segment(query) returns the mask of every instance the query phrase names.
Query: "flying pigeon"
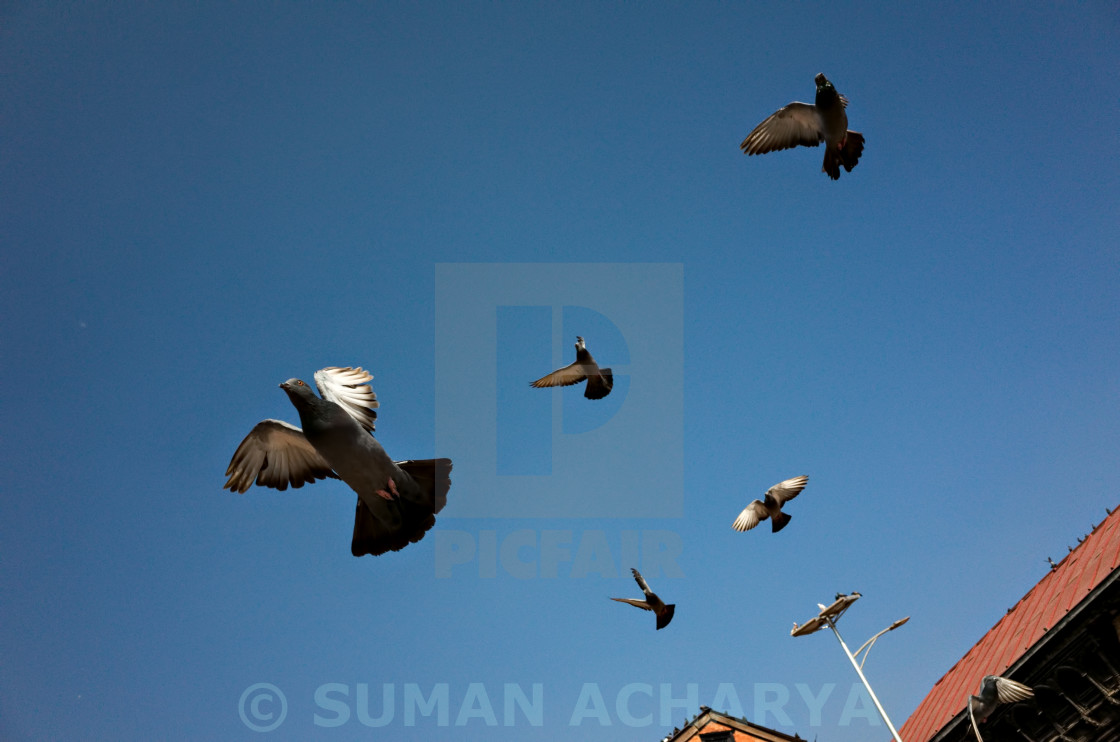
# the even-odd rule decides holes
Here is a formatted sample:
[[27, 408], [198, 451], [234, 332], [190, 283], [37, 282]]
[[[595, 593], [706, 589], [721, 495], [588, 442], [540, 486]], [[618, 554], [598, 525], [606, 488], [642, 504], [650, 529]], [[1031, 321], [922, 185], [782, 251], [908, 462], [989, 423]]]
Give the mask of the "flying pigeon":
[[980, 736], [977, 721], [984, 722], [998, 705], [1026, 700], [1034, 696], [1033, 689], [1021, 683], [1000, 676], [988, 675], [983, 678], [979, 695], [970, 696], [968, 702], [968, 709], [972, 726], [978, 742], [984, 742]]
[[826, 145], [822, 170], [835, 180], [839, 178], [841, 164], [848, 173], [855, 167], [863, 151], [864, 139], [863, 134], [847, 129], [848, 121], [845, 109], [849, 101], [839, 93], [821, 72], [815, 76], [816, 88], [815, 104], [792, 102], [765, 119], [741, 143], [741, 150], [748, 155], [764, 154], [801, 145], [815, 147], [823, 141]]
[[657, 595], [652, 592], [638, 570], [632, 568], [631, 570], [636, 581], [645, 594], [645, 600], [622, 598], [610, 598], [615, 601], [622, 602], [647, 610], [653, 611], [656, 616], [656, 627], [658, 631], [670, 623], [675, 613], [675, 604], [666, 605]]
[[733, 523], [733, 529], [740, 532], [750, 530], [756, 526], [763, 520], [770, 518], [772, 522], [772, 532], [778, 532], [788, 524], [792, 517], [781, 510], [781, 506], [798, 495], [807, 484], [808, 476], [803, 475], [780, 482], [771, 487], [765, 494], [765, 501], [753, 500], [739, 515]]
[[252, 484], [283, 490], [330, 477], [341, 479], [358, 494], [352, 543], [353, 556], [399, 551], [411, 543], [418, 542], [435, 523], [435, 516], [445, 505], [450, 483], [451, 459], [393, 461], [372, 434], [378, 402], [368, 383], [374, 377], [362, 368], [327, 367], [315, 373], [314, 379], [322, 398], [316, 396], [305, 382], [294, 377], [280, 384], [299, 413], [303, 429], [272, 418], [258, 423], [240, 444], [229, 463], [225, 488], [244, 494]]
[[576, 352], [576, 360], [571, 364], [555, 371], [535, 381], [531, 382], [531, 386], [537, 388], [574, 385], [587, 379], [584, 395], [586, 398], [595, 400], [603, 398], [609, 394], [613, 387], [613, 376], [610, 368], [600, 369], [585, 345], [584, 338], [577, 335]]

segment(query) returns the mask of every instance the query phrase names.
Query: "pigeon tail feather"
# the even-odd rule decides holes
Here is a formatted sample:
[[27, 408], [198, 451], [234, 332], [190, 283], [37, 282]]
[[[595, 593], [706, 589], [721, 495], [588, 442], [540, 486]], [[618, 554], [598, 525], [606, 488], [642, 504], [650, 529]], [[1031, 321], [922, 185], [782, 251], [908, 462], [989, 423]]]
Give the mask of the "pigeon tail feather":
[[771, 518], [772, 522], [772, 532], [776, 533], [784, 528], [792, 518], [792, 516], [780, 511]]
[[359, 497], [357, 504], [351, 550], [354, 557], [368, 555], [378, 556], [389, 551], [399, 551], [412, 543], [419, 542], [435, 523], [435, 518], [433, 514], [422, 515], [410, 521], [407, 526], [394, 529], [387, 528], [369, 509]]
[[378, 518], [359, 497], [357, 504], [351, 550], [354, 556], [358, 557], [368, 554], [375, 556], [391, 551], [398, 551], [412, 543], [419, 542], [436, 523], [435, 515], [445, 506], [451, 482], [449, 476], [452, 466], [451, 459], [412, 460], [397, 462], [397, 466], [413, 480], [420, 493], [419, 497], [400, 498], [391, 502], [389, 513], [393, 515], [392, 523]]
[[605, 398], [613, 388], [613, 375], [610, 368], [600, 369], [601, 377], [593, 376], [589, 377], [584, 396], [589, 399], [595, 400]]
[[856, 166], [864, 148], [864, 138], [861, 133], [848, 130], [842, 143], [835, 148], [830, 146], [826, 148], [822, 170], [835, 180], [839, 178], [841, 165], [848, 173]]
[[864, 148], [864, 136], [859, 132], [848, 130], [845, 137], [844, 144], [840, 152], [841, 159], [841, 163], [848, 173], [856, 166]]
[[451, 483], [449, 474], [452, 468], [452, 461], [446, 457], [437, 459], [411, 460], [396, 462], [401, 469], [411, 476], [425, 495], [430, 494], [433, 499], [433, 513], [439, 513], [446, 504], [447, 496]]

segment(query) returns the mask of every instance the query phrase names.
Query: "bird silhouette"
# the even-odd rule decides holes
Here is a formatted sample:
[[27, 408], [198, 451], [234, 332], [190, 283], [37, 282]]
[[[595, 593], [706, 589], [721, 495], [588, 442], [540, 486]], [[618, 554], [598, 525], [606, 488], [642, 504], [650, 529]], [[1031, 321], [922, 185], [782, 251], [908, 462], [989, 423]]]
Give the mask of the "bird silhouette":
[[272, 418], [258, 423], [238, 446], [227, 469], [225, 488], [244, 494], [252, 484], [283, 490], [326, 478], [340, 478], [358, 494], [351, 553], [356, 556], [397, 551], [419, 540], [435, 524], [435, 515], [444, 507], [450, 484], [451, 459], [393, 461], [373, 435], [378, 401], [368, 383], [374, 377], [361, 368], [327, 367], [315, 373], [315, 382], [322, 397], [316, 396], [305, 381], [293, 378], [279, 384], [299, 413], [302, 428]]
[[600, 368], [586, 347], [583, 337], [577, 335], [576, 350], [576, 359], [573, 363], [530, 383], [532, 387], [538, 388], [574, 385], [586, 379], [587, 382], [584, 393], [585, 398], [596, 400], [606, 397], [613, 389], [613, 376], [610, 368]]
[[625, 603], [654, 612], [656, 619], [656, 629], [660, 630], [669, 624], [675, 614], [675, 604], [665, 604], [650, 588], [638, 570], [631, 568], [632, 573], [637, 583], [645, 595], [645, 600], [622, 598], [611, 598], [612, 600]]
[[849, 100], [838, 92], [822, 72], [815, 77], [816, 87], [815, 104], [792, 102], [777, 111], [762, 122], [744, 139], [740, 146], [744, 154], [753, 155], [791, 148], [799, 145], [815, 147], [823, 141], [826, 146], [822, 168], [833, 180], [838, 179], [841, 165], [848, 173], [855, 167], [862, 153], [865, 139], [861, 133], [849, 130], [846, 109]]
[[772, 525], [772, 532], [778, 532], [788, 524], [792, 517], [781, 510], [781, 506], [798, 495], [806, 486], [808, 479], [808, 475], [804, 475], [785, 480], [773, 486], [766, 492], [764, 501], [754, 500], [741, 512], [734, 522], [732, 527], [737, 531], [743, 532], [751, 529], [767, 518], [771, 519]]

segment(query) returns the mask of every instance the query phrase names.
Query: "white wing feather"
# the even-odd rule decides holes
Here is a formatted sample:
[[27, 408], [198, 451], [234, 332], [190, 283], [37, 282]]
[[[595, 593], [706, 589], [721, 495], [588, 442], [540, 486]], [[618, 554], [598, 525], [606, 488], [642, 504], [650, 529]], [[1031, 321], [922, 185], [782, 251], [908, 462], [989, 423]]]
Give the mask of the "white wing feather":
[[998, 700], [1001, 703], [1008, 703], [1020, 701], [1033, 697], [1034, 693], [1032, 688], [1016, 681], [998, 676], [994, 680]]
[[368, 383], [373, 379], [372, 375], [360, 367], [327, 367], [316, 372], [314, 378], [319, 391], [323, 398], [338, 404], [365, 429], [371, 432], [375, 430], [376, 409], [379, 405], [374, 392]]
[[742, 511], [733, 524], [733, 529], [737, 531], [742, 532], [749, 530], [757, 526], [768, 515], [764, 503], [758, 500], [754, 500]]
[[796, 497], [805, 487], [808, 481], [808, 475], [804, 475], [785, 480], [773, 486], [767, 491], [766, 495], [774, 500], [779, 506]]

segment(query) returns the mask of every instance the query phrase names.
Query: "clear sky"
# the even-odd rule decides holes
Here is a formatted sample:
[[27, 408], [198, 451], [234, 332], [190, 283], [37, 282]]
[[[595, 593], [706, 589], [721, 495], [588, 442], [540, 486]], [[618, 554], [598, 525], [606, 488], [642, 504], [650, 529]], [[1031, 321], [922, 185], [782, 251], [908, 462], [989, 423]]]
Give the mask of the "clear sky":
[[[703, 704], [821, 742], [889, 739], [832, 636], [788, 636], [838, 591], [864, 593], [839, 625], [852, 647], [901, 616], [912, 621], [878, 642], [865, 670], [897, 726], [962, 654], [1120, 499], [1120, 225], [1116, 73], [1120, 66], [1120, 17], [1114, 3], [25, 3], [0, 8], [0, 359], [6, 380], [0, 512], [0, 737], [6, 739], [659, 740]], [[424, 541], [380, 558], [349, 556], [355, 495], [337, 480], [292, 490], [223, 491], [225, 466], [242, 437], [262, 418], [299, 419], [277, 383], [333, 364], [370, 369], [381, 405], [377, 436], [395, 458], [454, 458], [450, 501]], [[811, 101], [818, 71], [850, 99], [849, 122], [868, 142], [859, 166], [835, 183], [820, 172], [820, 148], [744, 157], [737, 145], [760, 120], [791, 100]], [[575, 390], [531, 390], [526, 383], [571, 360], [576, 334], [619, 376], [612, 396], [592, 403]], [[783, 533], [731, 531], [737, 512], [779, 479], [810, 474]], [[638, 596], [631, 565], [677, 610], [671, 626], [655, 632], [653, 616], [607, 599]]]

